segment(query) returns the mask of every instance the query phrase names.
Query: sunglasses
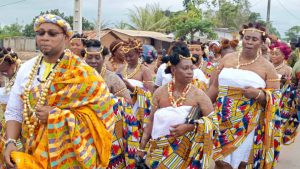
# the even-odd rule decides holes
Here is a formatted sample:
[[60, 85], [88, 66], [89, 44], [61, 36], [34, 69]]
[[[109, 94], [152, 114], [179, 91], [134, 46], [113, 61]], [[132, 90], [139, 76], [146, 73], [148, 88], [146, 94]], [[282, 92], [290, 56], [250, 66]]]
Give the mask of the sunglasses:
[[48, 31], [40, 30], [41, 31], [37, 31], [35, 32], [37, 36], [43, 36], [47, 33], [50, 37], [55, 37], [59, 34], [63, 34], [65, 32], [61, 32], [51, 31], [53, 30]]

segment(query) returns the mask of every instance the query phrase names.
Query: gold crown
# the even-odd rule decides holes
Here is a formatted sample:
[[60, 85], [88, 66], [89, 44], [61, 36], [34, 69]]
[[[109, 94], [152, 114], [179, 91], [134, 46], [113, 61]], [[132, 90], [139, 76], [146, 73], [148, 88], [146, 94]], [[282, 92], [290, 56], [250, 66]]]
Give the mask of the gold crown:
[[246, 28], [248, 29], [243, 29], [242, 33], [244, 36], [245, 32], [245, 31], [249, 31], [262, 33], [263, 36], [267, 35], [266, 34], [266, 32], [255, 28]]
[[9, 54], [5, 54], [4, 57], [0, 58], [0, 64], [2, 64], [6, 58], [12, 60], [10, 61], [15, 62], [19, 59], [16, 57], [11, 56], [11, 53], [7, 53]]
[[98, 55], [99, 54], [102, 58], [102, 53], [104, 48], [101, 46], [100, 45], [100, 50], [95, 52], [88, 52], [86, 47], [85, 49], [85, 53], [84, 58], [86, 58], [88, 54], [92, 54], [93, 56], [93, 54]]

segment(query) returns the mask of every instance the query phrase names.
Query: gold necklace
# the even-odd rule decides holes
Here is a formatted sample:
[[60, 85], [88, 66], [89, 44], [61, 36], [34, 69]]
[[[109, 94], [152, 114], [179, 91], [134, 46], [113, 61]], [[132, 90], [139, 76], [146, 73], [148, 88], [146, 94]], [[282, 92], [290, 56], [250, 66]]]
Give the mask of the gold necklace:
[[[46, 79], [45, 83], [43, 83], [40, 95], [37, 99], [37, 101], [35, 107], [32, 107], [30, 103], [30, 89], [32, 88], [33, 82], [38, 71], [39, 67], [41, 61], [43, 56], [39, 55], [29, 75], [28, 83], [26, 84], [23, 97], [24, 107], [23, 113], [24, 121], [24, 122], [27, 126], [29, 130], [29, 134], [32, 139], [33, 137], [34, 130], [38, 124], [39, 123], [37, 118], [36, 117], [36, 107], [39, 105], [44, 105], [46, 100], [50, 86], [54, 78], [56, 70], [55, 68], [52, 68], [51, 73], [48, 79]], [[57, 62], [61, 62], [59, 58]]]
[[282, 68], [283, 66], [284, 68], [285, 63], [283, 61], [282, 63], [274, 68], [277, 70], [278, 70]]
[[17, 66], [14, 73], [13, 77], [5, 84], [5, 93], [8, 94], [11, 90], [11, 89], [14, 84], [16, 77], [18, 71], [20, 67], [20, 65], [18, 62], [17, 65], [15, 66]]
[[101, 69], [101, 73], [100, 74], [103, 79], [104, 79], [104, 78], [106, 74], [106, 66], [104, 64]]
[[138, 65], [137, 65], [132, 73], [128, 75], [128, 66], [127, 62], [123, 71], [123, 75], [125, 79], [130, 79], [135, 75], [136, 75], [137, 72], [141, 69], [142, 65], [139, 61]]
[[241, 53], [239, 53], [238, 58], [238, 66], [237, 64], [236, 69], [238, 69], [242, 66], [246, 66], [252, 64], [257, 61], [260, 56], [261, 55], [257, 55], [256, 58], [251, 61], [247, 63], [240, 64], [240, 59]]
[[192, 84], [190, 83], [186, 86], [181, 94], [181, 95], [176, 101], [174, 95], [174, 93], [173, 95], [175, 89], [175, 85], [173, 81], [171, 81], [168, 85], [167, 87], [169, 98], [170, 101], [172, 106], [175, 107], [179, 107], [183, 105], [183, 103], [186, 99], [187, 94], [191, 88]]

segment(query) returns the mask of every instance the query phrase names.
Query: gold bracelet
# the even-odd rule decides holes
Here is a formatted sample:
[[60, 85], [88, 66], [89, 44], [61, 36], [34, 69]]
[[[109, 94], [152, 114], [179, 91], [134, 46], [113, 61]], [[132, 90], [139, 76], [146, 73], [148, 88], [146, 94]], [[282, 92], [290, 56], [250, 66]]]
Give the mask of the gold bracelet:
[[121, 93], [127, 89], [125, 86], [124, 88], [114, 93], [115, 96]]
[[136, 85], [134, 88], [133, 94], [136, 94], [138, 89], [138, 87]]
[[143, 152], [147, 152], [147, 151], [143, 149], [137, 148], [137, 150]]
[[256, 100], [258, 100], [261, 94], [262, 90], [261, 89], [255, 99]]
[[270, 82], [278, 82], [282, 79], [268, 79], [265, 81]]
[[143, 83], [153, 83], [153, 81], [143, 81]]

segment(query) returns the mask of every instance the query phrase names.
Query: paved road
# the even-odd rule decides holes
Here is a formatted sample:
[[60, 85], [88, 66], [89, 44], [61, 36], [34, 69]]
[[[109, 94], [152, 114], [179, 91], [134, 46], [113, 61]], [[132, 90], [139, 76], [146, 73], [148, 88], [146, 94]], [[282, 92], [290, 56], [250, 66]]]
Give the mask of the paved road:
[[281, 152], [280, 156], [279, 157], [279, 162], [276, 168], [274, 169], [300, 169], [300, 135], [299, 133], [295, 141], [292, 145], [287, 146], [283, 146]]

